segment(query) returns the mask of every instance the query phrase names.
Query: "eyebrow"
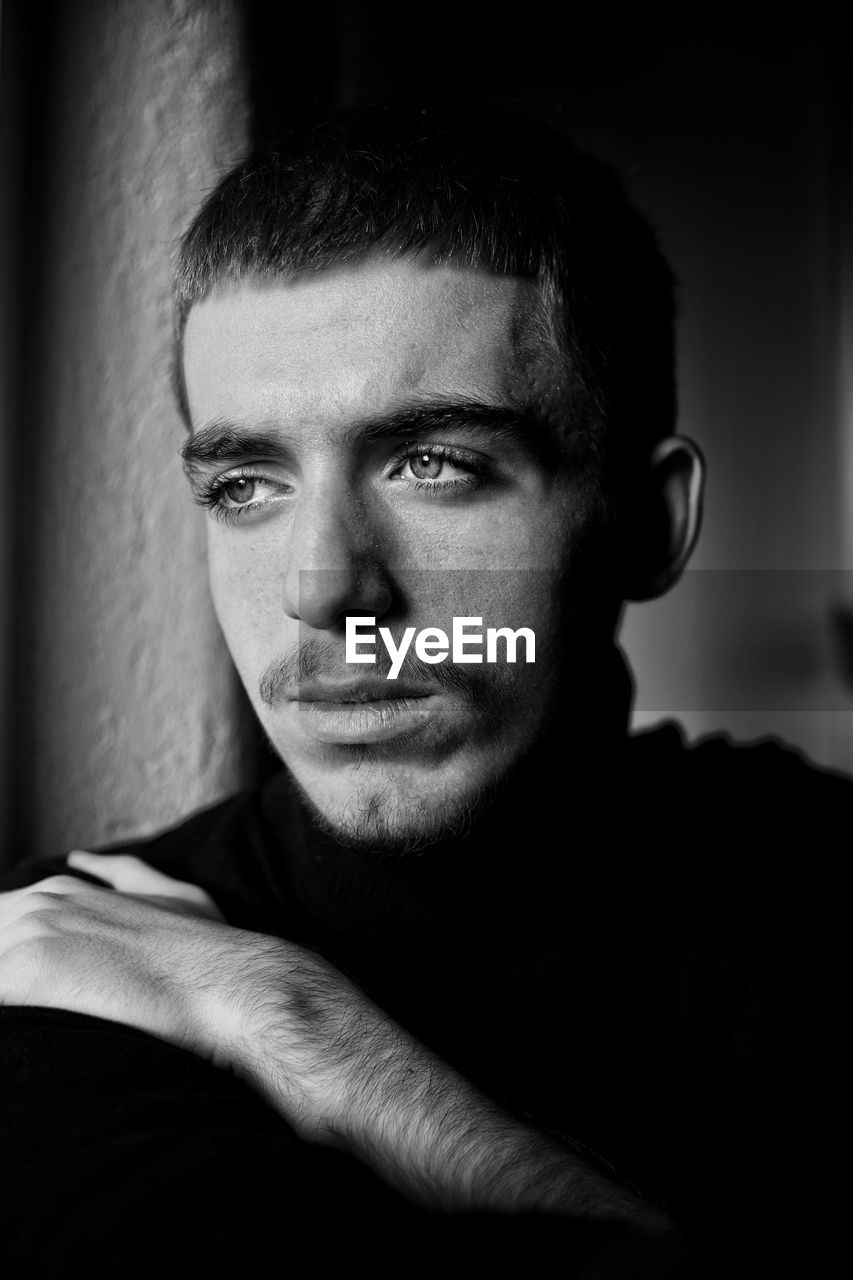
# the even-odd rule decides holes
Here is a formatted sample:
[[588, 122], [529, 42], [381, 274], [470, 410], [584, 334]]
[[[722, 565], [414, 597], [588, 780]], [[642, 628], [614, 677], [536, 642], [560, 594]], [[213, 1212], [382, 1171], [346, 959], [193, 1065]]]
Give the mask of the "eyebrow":
[[193, 434], [184, 444], [180, 451], [185, 471], [189, 477], [212, 466], [228, 465], [250, 456], [279, 456], [287, 450], [281, 433], [271, 426], [244, 428], [226, 420], [216, 420]]
[[[550, 428], [530, 414], [511, 407], [491, 405], [478, 401], [460, 400], [405, 407], [357, 421], [347, 426], [338, 438], [347, 446], [376, 443], [388, 439], [420, 437], [451, 429], [455, 432], [484, 434], [503, 443], [519, 445], [530, 451], [540, 452]], [[189, 477], [211, 466], [233, 465], [250, 457], [283, 457], [293, 452], [293, 436], [273, 423], [251, 426], [219, 418], [193, 434], [180, 450], [185, 470]]]

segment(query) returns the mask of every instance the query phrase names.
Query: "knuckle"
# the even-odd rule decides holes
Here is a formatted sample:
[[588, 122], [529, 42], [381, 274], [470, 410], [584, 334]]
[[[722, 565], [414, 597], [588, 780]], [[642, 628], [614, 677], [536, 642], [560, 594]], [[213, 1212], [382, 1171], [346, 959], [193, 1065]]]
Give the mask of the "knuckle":
[[12, 952], [19, 963], [26, 966], [37, 966], [43, 963], [48, 951], [47, 939], [41, 935], [30, 932], [19, 938]]
[[47, 900], [43, 902], [36, 901], [31, 903], [21, 915], [18, 922], [25, 939], [41, 940], [43, 936], [54, 932], [56, 923], [56, 907], [58, 900], [45, 895]]
[[79, 890], [81, 883], [79, 879], [73, 876], [64, 874], [55, 874], [37, 883], [34, 889], [34, 893], [40, 893], [51, 898], [58, 898], [70, 892]]
[[3, 956], [3, 970], [7, 978], [11, 973], [20, 979], [42, 973], [49, 960], [51, 950], [48, 939], [41, 935], [27, 932], [20, 936]]
[[62, 896], [46, 888], [40, 888], [28, 894], [22, 905], [23, 912], [30, 917], [55, 910], [61, 901]]

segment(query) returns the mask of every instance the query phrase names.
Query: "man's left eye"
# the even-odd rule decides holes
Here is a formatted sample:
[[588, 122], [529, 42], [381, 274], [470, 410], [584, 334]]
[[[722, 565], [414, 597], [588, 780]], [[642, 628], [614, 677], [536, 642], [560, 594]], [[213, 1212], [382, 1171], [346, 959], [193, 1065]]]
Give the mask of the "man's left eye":
[[256, 497], [256, 490], [259, 482], [255, 477], [239, 476], [222, 484], [222, 495], [236, 506], [251, 502]]
[[433, 452], [425, 451], [415, 456], [410, 457], [407, 461], [413, 475], [416, 479], [423, 480], [436, 479], [441, 475], [445, 462], [445, 457]]
[[448, 446], [421, 446], [410, 446], [398, 456], [392, 477], [406, 481], [417, 487], [444, 491], [478, 488], [485, 478], [484, 462], [475, 456], [464, 455]]

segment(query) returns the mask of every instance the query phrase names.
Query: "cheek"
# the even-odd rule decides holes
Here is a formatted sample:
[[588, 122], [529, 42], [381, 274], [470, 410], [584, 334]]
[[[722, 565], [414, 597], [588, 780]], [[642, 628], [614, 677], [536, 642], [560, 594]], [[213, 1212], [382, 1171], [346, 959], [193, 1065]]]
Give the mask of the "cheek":
[[548, 493], [543, 485], [542, 491], [520, 495], [507, 495], [505, 499], [474, 506], [465, 511], [448, 509], [414, 514], [394, 532], [397, 563], [402, 566], [461, 571], [532, 572], [545, 570], [564, 574], [571, 560], [571, 549], [585, 518], [585, 506], [579, 501]]
[[216, 613], [230, 650], [239, 669], [256, 654], [262, 655], [269, 647], [270, 639], [277, 635], [280, 644], [286, 619], [282, 605], [282, 580], [277, 561], [268, 550], [251, 539], [235, 536], [230, 532], [213, 527], [208, 530], [208, 557], [211, 592]]

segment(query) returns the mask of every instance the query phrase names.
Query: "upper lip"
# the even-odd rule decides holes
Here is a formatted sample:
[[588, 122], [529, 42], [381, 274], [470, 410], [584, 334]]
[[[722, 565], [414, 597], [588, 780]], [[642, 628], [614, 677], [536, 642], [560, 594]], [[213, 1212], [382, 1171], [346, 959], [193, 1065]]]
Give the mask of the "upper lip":
[[426, 697], [435, 693], [434, 687], [398, 679], [374, 678], [373, 679], [317, 680], [304, 681], [287, 689], [287, 697], [291, 700], [307, 702], [362, 703], [394, 699]]

